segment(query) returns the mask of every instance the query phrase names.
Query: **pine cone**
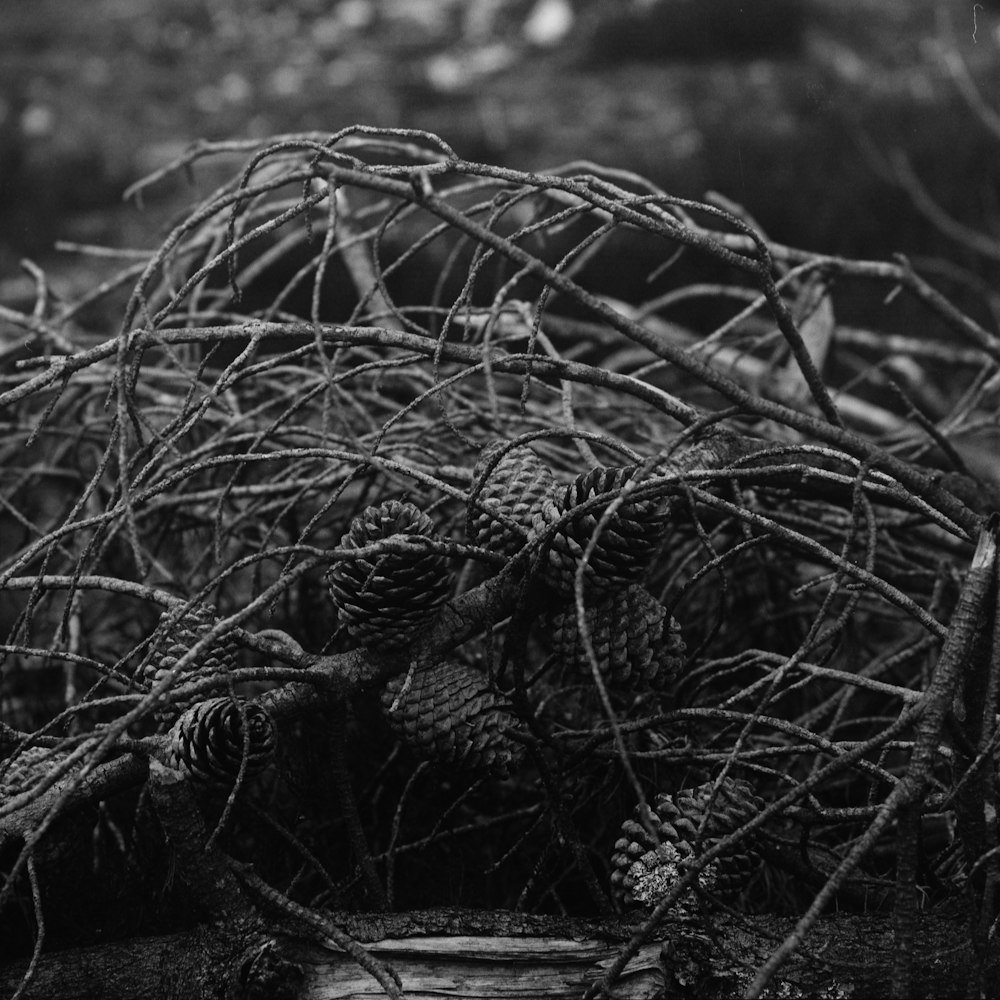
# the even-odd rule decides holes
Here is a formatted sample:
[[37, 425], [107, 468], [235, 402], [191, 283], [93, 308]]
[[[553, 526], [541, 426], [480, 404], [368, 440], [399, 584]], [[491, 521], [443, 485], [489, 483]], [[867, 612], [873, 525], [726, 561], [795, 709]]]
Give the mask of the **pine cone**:
[[468, 506], [467, 533], [472, 543], [504, 555], [514, 555], [522, 548], [532, 533], [534, 519], [545, 500], [554, 497], [557, 485], [554, 476], [529, 447], [511, 448], [490, 470], [490, 463], [507, 444], [503, 441], [495, 441], [483, 449], [473, 471], [473, 502]]
[[382, 707], [390, 726], [399, 737], [430, 759], [471, 769], [485, 770], [498, 777], [505, 777], [520, 760], [523, 748], [506, 733], [516, 726], [516, 720], [502, 700], [490, 690], [486, 676], [478, 670], [455, 662], [444, 662], [434, 666], [416, 670], [411, 676], [410, 689], [403, 691], [408, 674], [397, 675], [388, 682], [382, 694]]
[[[427, 547], [413, 547], [404, 552], [387, 551], [377, 555], [338, 561], [328, 573], [327, 580], [342, 623], [351, 637], [362, 645], [374, 648], [394, 648], [408, 645], [432, 622], [438, 609], [446, 602], [451, 586], [445, 557]], [[389, 500], [378, 506], [371, 506], [353, 520], [349, 530], [341, 539], [341, 547], [358, 549], [388, 539], [404, 541], [415, 536], [430, 538], [434, 534], [431, 520], [411, 503]]]
[[[608, 683], [633, 685], [652, 682], [655, 678], [662, 685], [672, 682], [682, 666], [685, 646], [676, 620], [668, 617], [662, 605], [640, 585], [629, 585], [618, 591], [606, 592], [598, 591], [585, 599], [584, 622], [601, 673]], [[591, 667], [581, 632], [575, 604], [569, 604], [551, 617], [551, 633], [554, 650], [561, 660], [580, 673], [590, 675]]]
[[[571, 511], [602, 494], [611, 494], [607, 502], [572, 515], [558, 527], [552, 540], [543, 574], [547, 583], [561, 593], [572, 594], [578, 566], [607, 507], [638, 470], [637, 465], [623, 468], [597, 468], [577, 477], [567, 488], [561, 502], [545, 501], [535, 519], [535, 531], [540, 533], [549, 529]], [[625, 500], [599, 532], [584, 574], [585, 586], [596, 589], [614, 589], [625, 583], [637, 582], [643, 578], [669, 520], [669, 506], [661, 499]]]
[[[616, 895], [627, 905], [653, 908], [687, 871], [698, 856], [744, 824], [764, 807], [747, 782], [726, 777], [712, 799], [714, 783], [710, 782], [671, 795], [659, 794], [647, 818], [656, 834], [655, 838], [640, 821], [639, 807], [634, 820], [628, 819], [622, 825], [622, 837], [616, 842], [611, 880]], [[741, 842], [706, 866], [698, 877], [698, 887], [715, 895], [734, 896], [744, 891], [760, 860], [749, 838]], [[694, 906], [695, 899], [692, 892], [679, 901], [682, 910]], [[707, 811], [708, 818], [699, 834], [699, 828]]]
[[[215, 609], [210, 605], [201, 605], [191, 609], [171, 625], [167, 625], [170, 615], [166, 612], [161, 615], [154, 638], [150, 657], [141, 672], [140, 682], [149, 691], [175, 668], [178, 661], [201, 639], [211, 630], [218, 620]], [[187, 666], [161, 697], [156, 713], [162, 717], [174, 717], [187, 706], [208, 696], [207, 690], [203, 688], [196, 693], [189, 692], [188, 688], [193, 681], [201, 682], [210, 677], [217, 677], [220, 687], [224, 687], [229, 673], [236, 668], [238, 645], [229, 637], [223, 634], [198, 659]]]
[[[33, 746], [16, 752], [11, 757], [0, 761], [0, 801], [23, 793], [31, 789], [41, 781], [65, 759], [66, 752], [56, 749], [37, 746]], [[82, 764], [78, 763], [67, 773], [71, 773]]]
[[[241, 703], [230, 697], [219, 697], [200, 702], [187, 710], [177, 721], [171, 731], [171, 755], [174, 766], [187, 772], [196, 780], [207, 785], [230, 786], [235, 783], [244, 756], [244, 742]], [[264, 770], [274, 753], [275, 741], [274, 726], [268, 713], [256, 702], [242, 702], [242, 709], [249, 731], [245, 777], [249, 778]]]

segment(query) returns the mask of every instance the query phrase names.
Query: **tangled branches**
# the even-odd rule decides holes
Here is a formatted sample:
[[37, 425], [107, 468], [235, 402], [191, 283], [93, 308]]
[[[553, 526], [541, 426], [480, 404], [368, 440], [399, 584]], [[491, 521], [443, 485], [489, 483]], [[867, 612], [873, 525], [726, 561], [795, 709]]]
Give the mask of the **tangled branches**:
[[[323, 912], [468, 905], [575, 916], [627, 915], [633, 935], [591, 994], [606, 990], [665, 918], [710, 926], [719, 912], [784, 914], [790, 929], [740, 982], [756, 997], [833, 902], [844, 912], [892, 912], [898, 946], [894, 985], [908, 985], [918, 910], [957, 898], [975, 917], [981, 958], [992, 916], [998, 837], [995, 820], [996, 525], [985, 516], [1000, 505], [995, 461], [977, 437], [995, 425], [1000, 340], [900, 261], [867, 263], [812, 254], [768, 242], [733, 207], [675, 199], [639, 177], [582, 163], [535, 175], [464, 161], [434, 135], [358, 128], [329, 136], [288, 136], [263, 144], [200, 144], [162, 174], [249, 154], [247, 166], [199, 203], [156, 249], [70, 306], [51, 303], [42, 278], [34, 314], [0, 313], [24, 335], [0, 356], [4, 429], [0, 569], [5, 638], [0, 823], [7, 875], [0, 896], [12, 941], [74, 945], [175, 929], [187, 916], [168, 882], [172, 822], [192, 821], [223, 860], [216, 882], [347, 950], [394, 996], [400, 983]], [[105, 924], [82, 912], [78, 887], [117, 874], [116, 896], [88, 895]], [[649, 288], [638, 306], [613, 297], [620, 274]], [[122, 315], [115, 337], [92, 337], [83, 319]], [[837, 320], [861, 303], [873, 318], [863, 329]], [[919, 317], [920, 337], [892, 332]]]

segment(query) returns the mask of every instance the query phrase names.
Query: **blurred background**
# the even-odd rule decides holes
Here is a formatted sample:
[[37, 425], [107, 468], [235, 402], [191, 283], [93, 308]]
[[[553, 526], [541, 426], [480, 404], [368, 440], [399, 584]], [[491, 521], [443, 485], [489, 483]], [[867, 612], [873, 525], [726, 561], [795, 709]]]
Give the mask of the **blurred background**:
[[[45, 266], [64, 295], [88, 278], [79, 254], [56, 253], [56, 240], [149, 249], [196, 192], [176, 178], [146, 191], [142, 206], [121, 202], [127, 185], [171, 160], [197, 139], [251, 138], [307, 130], [332, 131], [355, 122], [436, 131], [464, 157], [538, 170], [581, 158], [642, 173], [673, 194], [697, 199], [714, 189], [745, 208], [771, 238], [806, 248], [860, 257], [882, 257], [897, 251], [937, 260], [987, 281], [1000, 256], [1000, 3], [993, 0], [409, 0], [6, 0], [0, 7], [0, 300], [32, 296], [33, 283], [18, 267], [23, 256]], [[984, 246], [970, 243], [972, 233], [986, 234]]]

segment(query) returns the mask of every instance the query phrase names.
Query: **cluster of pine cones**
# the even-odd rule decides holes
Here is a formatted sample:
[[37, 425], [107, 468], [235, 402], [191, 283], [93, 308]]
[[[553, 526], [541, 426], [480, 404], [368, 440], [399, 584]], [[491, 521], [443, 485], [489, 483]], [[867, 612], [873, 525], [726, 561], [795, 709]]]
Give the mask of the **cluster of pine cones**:
[[[452, 592], [452, 577], [432, 520], [412, 503], [389, 499], [378, 506], [370, 506], [353, 520], [339, 547], [358, 555], [337, 560], [326, 578], [338, 615], [339, 625], [355, 643], [376, 651], [404, 651], [431, 625]], [[469, 665], [453, 660], [410, 665], [410, 669], [391, 679], [382, 693], [382, 708], [391, 730], [425, 757], [445, 764], [484, 771], [503, 778], [522, 756], [522, 746], [510, 737], [517, 722], [503, 698], [492, 689], [485, 674]]]
[[[163, 723], [169, 724], [169, 763], [189, 774], [198, 784], [213, 790], [228, 790], [239, 780], [247, 780], [263, 771], [275, 754], [275, 727], [267, 711], [254, 701], [215, 692], [230, 689], [230, 673], [237, 665], [237, 644], [225, 634], [210, 642], [209, 637], [218, 620], [215, 608], [206, 604], [187, 609], [180, 617], [164, 612], [154, 634], [149, 654], [137, 680], [145, 690], [158, 694], [153, 714]], [[207, 643], [201, 656], [192, 659], [188, 655], [198, 642]]]
[[[678, 623], [667, 615], [659, 601], [642, 585], [670, 522], [669, 503], [660, 497], [634, 498], [630, 495], [639, 485], [639, 467], [597, 468], [577, 476], [570, 484], [561, 488], [531, 448], [495, 444], [484, 450], [474, 473], [475, 484], [469, 514], [469, 534], [476, 544], [512, 555], [534, 537], [541, 541], [539, 575], [549, 592], [551, 607], [543, 622], [557, 657], [579, 676], [590, 676], [595, 669], [605, 684], [620, 687], [670, 684], [682, 666], [684, 647]], [[584, 598], [582, 616], [576, 603], [578, 585]]]
[[[524, 555], [527, 569], [544, 585], [542, 628], [558, 661], [582, 681], [597, 675], [608, 689], [641, 690], [650, 686], [669, 687], [683, 665], [684, 649], [679, 626], [643, 584], [670, 523], [670, 502], [640, 490], [642, 477], [638, 466], [592, 469], [562, 487], [531, 447], [498, 442], [484, 448], [474, 469], [467, 507], [467, 536], [472, 543], [510, 560]], [[404, 649], [430, 627], [450, 592], [449, 576], [429, 517], [412, 505], [392, 500], [364, 511], [341, 541], [342, 548], [358, 550], [358, 557], [337, 562], [327, 578], [343, 626], [355, 642], [373, 649]], [[518, 723], [482, 671], [453, 660], [414, 666], [390, 680], [382, 694], [382, 710], [396, 735], [430, 759], [505, 776], [522, 755], [512, 735]], [[748, 783], [730, 778], [654, 798], [654, 808], [625, 821], [612, 858], [612, 888], [625, 908], [654, 909], [690, 870], [704, 851], [717, 846], [754, 816], [763, 806]], [[751, 838], [739, 838], [699, 871], [692, 887], [675, 895], [674, 915], [697, 910], [699, 890], [727, 898], [743, 892], [759, 863]]]
[[[632, 688], [670, 682], [681, 666], [684, 648], [678, 625], [641, 584], [669, 520], [669, 505], [662, 498], [632, 497], [638, 467], [595, 468], [562, 487], [531, 447], [496, 441], [484, 448], [475, 466], [467, 508], [467, 530], [470, 542], [510, 561], [534, 540], [534, 571], [548, 593], [544, 630], [558, 659], [583, 682], [596, 671], [605, 685]], [[428, 758], [503, 776], [522, 758], [522, 745], [513, 737], [518, 720], [484, 672], [455, 658], [436, 663], [409, 663], [408, 650], [433, 623], [452, 592], [453, 584], [444, 545], [430, 517], [411, 502], [391, 498], [356, 515], [340, 542], [341, 554], [326, 577], [340, 629], [352, 643], [375, 651], [401, 654], [409, 669], [388, 682], [381, 699], [389, 727]], [[273, 745], [273, 727], [254, 703], [241, 701], [228, 692], [227, 679], [236, 663], [236, 646], [223, 634], [207, 644], [202, 656], [187, 665], [183, 660], [195, 643], [206, 642], [218, 618], [207, 604], [161, 620], [140, 679], [145, 689], [158, 694], [157, 716], [170, 723], [174, 760], [201, 781], [226, 785], [261, 768]], [[576, 606], [577, 587], [583, 587], [583, 613]]]
[[[586, 684], [596, 677], [608, 689], [637, 691], [670, 685], [683, 665], [684, 647], [678, 624], [643, 583], [670, 522], [670, 501], [642, 490], [641, 467], [595, 468], [562, 485], [530, 447], [498, 441], [483, 449], [476, 464], [467, 505], [468, 540], [508, 561], [523, 557], [526, 577], [541, 585], [541, 630], [564, 670]], [[429, 516], [412, 503], [391, 498], [356, 515], [341, 540], [339, 556], [326, 577], [341, 633], [352, 643], [375, 652], [399, 655], [403, 668], [384, 685], [380, 704], [390, 729], [425, 758], [505, 778], [523, 757], [516, 715], [485, 671], [457, 658], [427, 663], [413, 660], [409, 650], [434, 623], [454, 589], [444, 542]], [[177, 666], [196, 642], [207, 638], [218, 618], [206, 605], [174, 621], [165, 615], [142, 678], [148, 691], [169, 690], [157, 705], [161, 717], [173, 721], [170, 737], [172, 761], [205, 786], [228, 787], [265, 769], [274, 751], [274, 726], [263, 707], [230, 694], [211, 696], [235, 665], [236, 647], [224, 635], [209, 644], [197, 664], [184, 671]], [[744, 824], [761, 806], [749, 784], [729, 778], [670, 795], [657, 795], [652, 807], [625, 821], [612, 858], [612, 886], [625, 907], [655, 907], [704, 852]], [[699, 871], [696, 887], [722, 896], [740, 892], [758, 862], [750, 842], [743, 840]], [[693, 903], [690, 888], [675, 904], [681, 911]]]
[[[668, 505], [663, 499], [633, 498], [626, 495], [639, 467], [593, 469], [563, 487], [530, 447], [496, 441], [483, 449], [475, 466], [467, 508], [467, 532], [470, 542], [510, 561], [535, 539], [536, 574], [548, 592], [545, 628], [557, 657], [583, 680], [596, 670], [605, 684], [636, 687], [670, 680], [680, 668], [684, 648], [679, 627], [641, 583], [670, 520]], [[355, 644], [379, 651], [405, 651], [433, 622], [452, 591], [451, 576], [431, 519], [411, 503], [390, 499], [359, 514], [341, 540], [341, 549], [350, 552], [335, 563], [327, 578], [341, 627]], [[512, 737], [518, 722], [484, 673], [469, 664], [451, 661], [417, 664], [389, 682], [382, 695], [383, 710], [392, 730], [430, 759], [505, 775], [522, 756], [521, 745]], [[584, 611], [580, 616], [574, 600], [579, 576], [583, 579]]]

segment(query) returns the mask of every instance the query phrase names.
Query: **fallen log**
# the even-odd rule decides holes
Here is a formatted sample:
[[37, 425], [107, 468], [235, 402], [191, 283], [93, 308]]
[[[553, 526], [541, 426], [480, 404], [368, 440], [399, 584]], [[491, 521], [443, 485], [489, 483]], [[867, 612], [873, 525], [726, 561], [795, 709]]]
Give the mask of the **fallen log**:
[[[398, 976], [406, 1000], [579, 1000], [602, 976], [639, 925], [622, 921], [590, 921], [478, 911], [424, 911], [398, 914], [331, 914], [337, 925]], [[216, 924], [175, 936], [139, 939], [41, 956], [24, 997], [51, 1000], [139, 1000], [145, 998], [287, 997], [297, 1000], [367, 1000], [387, 995], [380, 984], [348, 954], [331, 942], [320, 944], [286, 933], [266, 934], [234, 921], [232, 925]], [[726, 1000], [743, 995], [758, 968], [795, 922], [791, 917], [759, 916], [703, 922], [664, 922], [630, 962], [613, 988], [620, 1000], [687, 998]], [[768, 988], [770, 997], [890, 998], [894, 934], [888, 914], [840, 915], [825, 917]], [[937, 908], [923, 914], [917, 939], [913, 997], [1000, 997], [998, 949], [976, 956], [965, 917]], [[16, 989], [27, 963], [0, 966], [0, 992], [9, 997]]]

